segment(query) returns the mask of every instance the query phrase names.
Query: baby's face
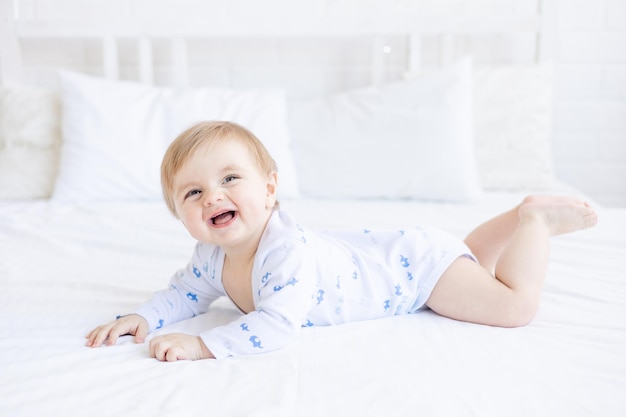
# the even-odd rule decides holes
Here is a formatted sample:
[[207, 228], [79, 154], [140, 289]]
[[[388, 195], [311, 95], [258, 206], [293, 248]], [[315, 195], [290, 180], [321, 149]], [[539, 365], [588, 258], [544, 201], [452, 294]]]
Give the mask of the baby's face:
[[189, 159], [174, 177], [174, 200], [177, 214], [192, 236], [200, 241], [225, 247], [242, 244], [251, 239], [258, 241], [272, 210], [276, 197], [276, 175], [268, 177], [261, 172], [255, 160], [246, 146], [238, 141], [233, 140], [199, 148]]

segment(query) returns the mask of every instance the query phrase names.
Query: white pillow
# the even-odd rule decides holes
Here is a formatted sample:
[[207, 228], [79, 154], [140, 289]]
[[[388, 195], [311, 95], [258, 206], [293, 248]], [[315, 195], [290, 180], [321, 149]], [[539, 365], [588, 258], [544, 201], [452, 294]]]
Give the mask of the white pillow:
[[553, 66], [546, 64], [541, 65], [479, 69], [474, 72], [474, 104], [476, 152], [481, 183], [485, 189], [544, 189], [553, 187], [556, 182], [550, 143], [551, 136], [553, 107]]
[[444, 201], [467, 201], [476, 199], [481, 193], [475, 162], [473, 139], [471, 60], [465, 59], [458, 63], [435, 73], [405, 81], [350, 91], [323, 98], [291, 102], [289, 122], [302, 195], [331, 198], [374, 198], [435, 200]]
[[58, 167], [58, 156], [61, 139], [60, 114], [61, 109], [59, 95], [53, 91], [32, 87], [14, 85], [0, 87], [0, 199], [20, 199], [47, 198], [51, 194]]
[[280, 187], [279, 197], [292, 198], [298, 195], [296, 172], [290, 151], [286, 115], [286, 101], [283, 91], [236, 91], [225, 89], [176, 90], [145, 85], [133, 82], [107, 80], [66, 71], [60, 72], [63, 113], [62, 121], [63, 141], [60, 170], [53, 196], [55, 200], [76, 202], [97, 201], [157, 200], [162, 198], [159, 176], [160, 164], [167, 145], [185, 129], [201, 120], [230, 120], [249, 128], [264, 144], [278, 163]]

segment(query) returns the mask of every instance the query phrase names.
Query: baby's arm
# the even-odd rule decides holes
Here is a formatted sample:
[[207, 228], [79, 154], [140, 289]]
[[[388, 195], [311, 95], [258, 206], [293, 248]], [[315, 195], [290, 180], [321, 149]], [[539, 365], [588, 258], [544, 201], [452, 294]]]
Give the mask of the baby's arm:
[[316, 291], [316, 259], [310, 249], [302, 242], [278, 241], [275, 248], [260, 255], [255, 264], [256, 268], [253, 272], [253, 290], [257, 295], [255, 299], [255, 310], [230, 323], [203, 332], [200, 336], [207, 347], [216, 358], [245, 355], [267, 352], [285, 347], [296, 338], [313, 304]]
[[136, 343], [143, 343], [148, 333], [149, 328], [148, 323], [142, 316], [135, 314], [121, 317], [116, 320], [106, 324], [99, 326], [86, 335], [86, 346], [91, 347], [99, 347], [105, 342], [109, 345], [114, 345], [120, 336], [129, 334], [135, 336]]
[[211, 303], [222, 294], [210, 284], [210, 280], [215, 279], [201, 271], [196, 265], [204, 265], [206, 257], [212, 255], [199, 250], [204, 249], [210, 251], [211, 247], [205, 248], [197, 245], [190, 263], [187, 267], [176, 272], [170, 282], [170, 288], [156, 293], [150, 301], [142, 306], [133, 314], [121, 317], [114, 321], [97, 327], [86, 336], [87, 340], [86, 345], [90, 347], [98, 347], [105, 343], [110, 346], [115, 344], [119, 336], [129, 334], [134, 335], [137, 343], [143, 343], [148, 333], [171, 323], [195, 316], [206, 311]]

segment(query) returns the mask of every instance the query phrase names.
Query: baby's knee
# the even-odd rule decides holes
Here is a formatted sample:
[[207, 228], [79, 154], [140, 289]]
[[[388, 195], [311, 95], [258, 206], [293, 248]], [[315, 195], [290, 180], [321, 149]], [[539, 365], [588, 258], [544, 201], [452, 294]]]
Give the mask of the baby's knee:
[[539, 298], [536, 294], [524, 293], [516, 293], [514, 296], [509, 309], [507, 320], [507, 327], [522, 327], [528, 325], [534, 318], [538, 310], [539, 302]]

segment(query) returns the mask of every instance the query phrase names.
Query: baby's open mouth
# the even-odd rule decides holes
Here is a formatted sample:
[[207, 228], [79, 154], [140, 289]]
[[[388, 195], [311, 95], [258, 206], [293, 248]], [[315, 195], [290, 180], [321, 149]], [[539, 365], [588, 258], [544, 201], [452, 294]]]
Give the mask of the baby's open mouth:
[[211, 222], [216, 225], [219, 225], [224, 224], [228, 222], [233, 219], [235, 215], [235, 211], [229, 211], [222, 213], [212, 218], [211, 217]]

